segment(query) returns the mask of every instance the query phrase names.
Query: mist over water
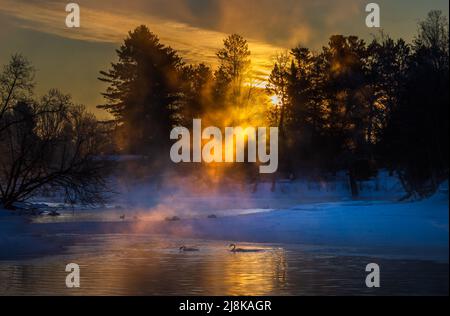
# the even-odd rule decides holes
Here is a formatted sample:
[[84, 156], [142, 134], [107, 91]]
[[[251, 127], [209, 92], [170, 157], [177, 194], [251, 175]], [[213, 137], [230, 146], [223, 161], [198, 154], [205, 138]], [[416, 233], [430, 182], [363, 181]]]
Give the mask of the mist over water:
[[[398, 38], [381, 33], [367, 41], [365, 29], [384, 26], [385, 15], [376, 3], [371, 26], [358, 1], [343, 8], [321, 4], [315, 7], [299, 2], [287, 11], [284, 5], [274, 6], [267, 1], [214, 1], [217, 5], [187, 5], [175, 0], [171, 5], [134, 3], [111, 11], [104, 5], [73, 4], [73, 25], [59, 26], [58, 1], [29, 4], [1, 0], [8, 8], [0, 10], [7, 24], [8, 51], [17, 49], [15, 42], [30, 39], [24, 54], [14, 53], [0, 72], [0, 295], [219, 295], [242, 296], [297, 295], [448, 295], [448, 109], [448, 19], [444, 12], [430, 6], [428, 16], [417, 6], [411, 10], [417, 23], [414, 41], [412, 29]], [[351, 35], [334, 27], [351, 14], [360, 24]], [[370, 288], [366, 278], [371, 266], [381, 269], [381, 288]], [[81, 268], [81, 288], [69, 288], [69, 267]], [[34, 86], [55, 83], [68, 92], [52, 89], [44, 95]], [[86, 101], [104, 114], [95, 116], [77, 102]], [[327, 26], [297, 17], [310, 15], [321, 20], [327, 15]], [[337, 30], [317, 49], [318, 42], [330, 28]], [[79, 100], [79, 92], [94, 81], [91, 92]], [[64, 67], [54, 68], [64, 55]], [[191, 13], [203, 7], [202, 17]], [[48, 68], [40, 78], [38, 68]], [[260, 12], [243, 19], [251, 11]]]

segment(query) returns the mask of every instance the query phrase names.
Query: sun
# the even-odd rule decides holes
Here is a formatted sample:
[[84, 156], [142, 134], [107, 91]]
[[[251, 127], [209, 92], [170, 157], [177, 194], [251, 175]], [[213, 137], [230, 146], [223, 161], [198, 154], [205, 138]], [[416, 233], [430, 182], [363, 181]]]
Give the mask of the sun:
[[280, 105], [281, 101], [282, 100], [278, 97], [280, 96], [274, 95], [273, 95], [269, 98], [271, 99], [271, 103], [275, 106], [276, 106]]

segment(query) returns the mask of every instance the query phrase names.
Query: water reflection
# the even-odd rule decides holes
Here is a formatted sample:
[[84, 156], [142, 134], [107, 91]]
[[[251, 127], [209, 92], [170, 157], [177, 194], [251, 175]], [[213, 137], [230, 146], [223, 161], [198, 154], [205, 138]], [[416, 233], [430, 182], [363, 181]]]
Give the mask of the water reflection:
[[[226, 242], [170, 239], [165, 237], [126, 235], [104, 235], [81, 240], [69, 247], [64, 255], [52, 256], [35, 260], [25, 260], [10, 262], [0, 262], [0, 294], [17, 295], [166, 295], [298, 295], [381, 294], [448, 294], [448, 264], [441, 264], [407, 261], [378, 261], [383, 267], [383, 289], [375, 293], [364, 287], [365, 272], [364, 268], [369, 259], [365, 258], [318, 255], [306, 252], [301, 249], [268, 245], [239, 245], [261, 248], [262, 252], [248, 253], [230, 253]], [[65, 265], [71, 262], [79, 263], [81, 270], [81, 289], [66, 289], [65, 284]], [[201, 250], [195, 253], [183, 253], [178, 250], [181, 243], [197, 247]]]
[[[108, 294], [117, 295], [122, 294], [137, 295], [160, 294], [170, 295], [180, 293], [221, 295], [225, 293], [231, 295], [268, 295], [275, 292], [284, 286], [286, 279], [286, 261], [284, 249], [263, 247], [261, 252], [244, 254], [232, 253], [227, 250], [226, 243], [197, 241], [197, 245], [201, 251], [197, 253], [179, 253], [179, 241], [157, 238], [126, 236], [103, 236], [79, 243], [68, 250], [69, 254], [22, 262], [10, 262], [0, 263], [1, 294], [86, 294], [103, 295]], [[65, 289], [65, 264], [72, 262], [79, 264], [81, 269], [81, 289]], [[139, 239], [131, 243], [129, 239]]]
[[287, 270], [285, 254], [285, 251], [281, 249], [268, 249], [264, 251], [256, 253], [222, 253], [217, 255], [215, 259], [211, 261], [212, 268], [208, 266], [204, 271], [204, 278], [203, 287], [210, 287], [210, 291], [218, 295], [225, 292], [229, 295], [248, 295], [250, 292], [253, 295], [269, 295], [278, 291], [285, 287]]

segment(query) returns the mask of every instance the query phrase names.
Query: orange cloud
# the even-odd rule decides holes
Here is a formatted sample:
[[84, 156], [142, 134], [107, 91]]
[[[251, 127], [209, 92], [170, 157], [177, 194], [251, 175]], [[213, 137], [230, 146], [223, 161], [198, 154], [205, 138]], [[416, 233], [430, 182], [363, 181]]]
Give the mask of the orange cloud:
[[[77, 29], [70, 29], [65, 26], [66, 13], [61, 3], [52, 2], [41, 4], [32, 1], [27, 2], [8, 0], [1, 0], [0, 12], [16, 18], [17, 26], [76, 40], [115, 43], [121, 43], [129, 31], [142, 24], [146, 25], [159, 36], [164, 44], [171, 46], [180, 52], [187, 62], [192, 63], [204, 62], [214, 67], [217, 63], [215, 54], [222, 45], [227, 34], [220, 32], [203, 29], [186, 24], [143, 13], [136, 12], [124, 14], [118, 12], [101, 10], [82, 5], [81, 10], [81, 27]], [[253, 68], [257, 77], [262, 81], [266, 79], [271, 67], [271, 58], [280, 48], [257, 40], [249, 39], [249, 46], [252, 52]]]

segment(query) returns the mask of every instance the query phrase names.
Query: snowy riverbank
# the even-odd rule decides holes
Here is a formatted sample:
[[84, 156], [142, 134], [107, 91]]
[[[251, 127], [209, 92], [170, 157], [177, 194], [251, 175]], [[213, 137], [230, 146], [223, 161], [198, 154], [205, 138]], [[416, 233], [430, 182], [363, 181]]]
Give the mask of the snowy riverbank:
[[414, 202], [400, 202], [366, 198], [358, 201], [347, 200], [320, 202], [308, 200], [302, 204], [288, 194], [236, 200], [231, 197], [224, 197], [220, 200], [203, 197], [168, 198], [154, 206], [114, 207], [92, 210], [63, 211], [60, 217], [40, 216], [34, 217], [13, 215], [14, 213], [4, 211], [0, 212], [0, 259], [40, 256], [62, 251], [65, 246], [81, 238], [85, 239], [96, 235], [111, 234], [167, 235], [182, 239], [190, 239], [223, 240], [240, 242], [292, 244], [315, 247], [325, 252], [335, 252], [365, 255], [440, 261], [448, 262], [449, 205], [448, 198], [448, 187], [444, 187], [436, 195], [426, 200]]

